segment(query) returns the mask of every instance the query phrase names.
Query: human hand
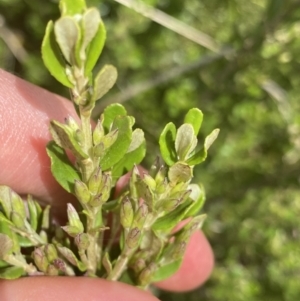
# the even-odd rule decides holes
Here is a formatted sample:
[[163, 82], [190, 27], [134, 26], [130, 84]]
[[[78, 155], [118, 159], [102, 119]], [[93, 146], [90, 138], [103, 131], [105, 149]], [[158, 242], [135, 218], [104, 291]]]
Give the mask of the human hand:
[[[0, 119], [1, 123], [0, 132], [0, 183], [9, 186], [20, 194], [32, 194], [38, 199], [52, 205], [54, 214], [59, 215], [65, 211], [66, 202], [72, 202], [72, 196], [63, 190], [51, 175], [50, 162], [45, 150], [46, 143], [51, 139], [49, 131], [49, 121], [53, 119], [63, 122], [66, 116], [70, 115], [76, 118], [76, 114], [72, 105], [69, 101], [24, 81], [0, 69]], [[134, 300], [153, 301], [158, 299], [146, 292], [122, 283], [108, 281], [103, 279], [73, 277], [27, 277], [22, 279], [0, 281], [0, 291], [1, 301], [37, 300], [52, 301], [67, 301], [109, 300], [136, 301]], [[155, 285], [161, 288], [172, 291], [183, 291], [195, 288], [203, 283], [209, 276], [213, 267], [213, 254], [210, 246], [202, 232], [195, 232], [190, 241], [181, 268], [170, 278]]]

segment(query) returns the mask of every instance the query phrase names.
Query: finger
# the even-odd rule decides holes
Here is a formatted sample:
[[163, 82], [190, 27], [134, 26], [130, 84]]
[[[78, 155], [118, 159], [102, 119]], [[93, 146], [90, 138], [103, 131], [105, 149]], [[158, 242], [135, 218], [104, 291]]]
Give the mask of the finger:
[[8, 281], [0, 281], [0, 291], [1, 301], [18, 301], [29, 300], [36, 301], [40, 300], [47, 301], [109, 301], [142, 301], [157, 301], [159, 300], [147, 292], [131, 286], [121, 283], [107, 281], [103, 279], [76, 277], [31, 277]]
[[206, 238], [202, 232], [198, 231], [199, 232], [194, 233], [189, 242], [182, 264], [180, 268], [174, 275], [167, 279], [160, 282], [154, 284], [162, 289], [176, 292], [192, 290], [204, 283], [209, 277], [213, 269], [214, 263], [214, 258], [212, 250], [210, 245]]
[[48, 203], [52, 203], [56, 200], [56, 206], [62, 205], [70, 201], [71, 195], [65, 192], [54, 179], [50, 170], [50, 162], [45, 149], [46, 145], [51, 138], [49, 132], [49, 121], [53, 119], [63, 122], [64, 118], [70, 115], [76, 117], [75, 111], [71, 103], [62, 98], [47, 91], [24, 81], [0, 69], [0, 118], [1, 122], [0, 133], [0, 183], [9, 186], [21, 194], [32, 194]]

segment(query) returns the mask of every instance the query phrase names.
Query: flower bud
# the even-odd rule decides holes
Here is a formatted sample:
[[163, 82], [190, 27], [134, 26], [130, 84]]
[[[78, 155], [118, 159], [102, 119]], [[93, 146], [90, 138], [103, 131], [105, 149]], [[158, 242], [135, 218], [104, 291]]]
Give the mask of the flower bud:
[[35, 249], [32, 253], [32, 257], [35, 263], [35, 264], [41, 272], [46, 272], [49, 264], [48, 260], [46, 256], [42, 247], [37, 247], [39, 248], [35, 248]]
[[134, 217], [133, 223], [133, 227], [138, 227], [139, 229], [143, 228], [145, 222], [148, 214], [148, 206], [144, 203], [142, 203], [139, 207]]
[[85, 230], [84, 229], [83, 225], [76, 210], [73, 206], [72, 204], [68, 203], [67, 206], [67, 212], [69, 224], [71, 226], [78, 228], [78, 229], [81, 233]]
[[78, 200], [83, 204], [85, 204], [89, 202], [90, 198], [90, 193], [86, 184], [79, 180], [75, 180], [75, 194]]
[[97, 124], [93, 132], [93, 139], [94, 145], [96, 145], [100, 143], [101, 141], [101, 139], [104, 135], [104, 130], [102, 125], [102, 121], [98, 119]]
[[54, 267], [60, 271], [64, 273], [68, 272], [67, 271], [67, 266], [65, 262], [60, 258], [56, 258], [53, 263]]
[[89, 238], [88, 234], [84, 233], [82, 233], [78, 235], [75, 238], [75, 243], [78, 248], [78, 250], [83, 251], [87, 249], [89, 245]]
[[103, 157], [103, 154], [104, 156], [106, 150], [104, 145], [101, 141], [100, 143], [94, 146], [93, 149], [93, 153], [95, 157], [99, 157], [99, 158]]
[[157, 267], [155, 263], [150, 263], [147, 267], [143, 269], [143, 270], [139, 276], [139, 282], [141, 286], [144, 286], [150, 283], [154, 273], [156, 271]]
[[77, 123], [73, 117], [69, 115], [66, 119], [65, 117], [65, 123], [69, 129], [73, 132], [74, 132], [79, 129], [79, 127]]
[[136, 274], [138, 274], [146, 267], [146, 263], [144, 259], [140, 258], [138, 259], [134, 262], [134, 263], [132, 267]]
[[122, 200], [120, 210], [120, 219], [121, 225], [125, 228], [130, 228], [133, 220], [134, 213], [132, 205], [130, 200], [127, 196]]
[[50, 264], [47, 269], [46, 274], [50, 276], [58, 276], [59, 272], [58, 270], [54, 265]]
[[171, 254], [172, 259], [176, 260], [178, 259], [182, 259], [184, 255], [186, 249], [187, 243], [186, 241], [178, 241], [180, 242], [175, 242], [175, 243], [172, 249]]
[[138, 247], [141, 235], [141, 231], [136, 227], [132, 229], [131, 229], [129, 233], [128, 234], [126, 241], [127, 247], [130, 249], [136, 248]]
[[102, 179], [102, 175], [101, 168], [99, 167], [97, 167], [91, 176], [88, 182], [88, 188], [90, 192], [92, 195], [96, 195], [99, 191], [99, 189]]
[[49, 262], [52, 263], [58, 256], [57, 251], [54, 245], [52, 244], [47, 244], [44, 249], [45, 254]]
[[150, 175], [146, 174], [144, 174], [143, 180], [146, 184], [151, 190], [155, 190], [156, 186], [156, 182], [155, 181]]

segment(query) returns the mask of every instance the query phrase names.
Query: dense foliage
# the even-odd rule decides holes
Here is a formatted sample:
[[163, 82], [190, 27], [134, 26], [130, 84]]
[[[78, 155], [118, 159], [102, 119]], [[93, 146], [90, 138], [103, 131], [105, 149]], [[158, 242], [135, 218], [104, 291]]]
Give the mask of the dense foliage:
[[[208, 300], [212, 301], [297, 300], [300, 295], [299, 281], [300, 265], [299, 255], [300, 203], [299, 175], [300, 133], [299, 122], [300, 118], [298, 96], [300, 92], [299, 64], [300, 42], [298, 38], [300, 31], [300, 2], [296, 0], [253, 0], [247, 1], [229, 0], [225, 1], [209, 0], [144, 0], [143, 2], [155, 7], [205, 33], [222, 45], [233, 51], [225, 56], [214, 54], [209, 50], [157, 24], [135, 12], [111, 0], [89, 0], [89, 4], [99, 6], [109, 34], [104, 53], [99, 64], [112, 63], [119, 71], [118, 85], [104, 102], [123, 101], [128, 111], [135, 116], [138, 126], [144, 129], [148, 137], [153, 143], [148, 145], [149, 153], [155, 156], [158, 146], [154, 143], [166, 122], [172, 120], [179, 123], [187, 109], [196, 106], [202, 109], [206, 117], [202, 133], [207, 135], [212, 128], [219, 127], [221, 132], [208, 161], [195, 171], [196, 175], [206, 188], [207, 199], [205, 211], [209, 216], [204, 230], [212, 244], [216, 258], [216, 267], [212, 278], [199, 290], [186, 294], [161, 294], [161, 300]], [[57, 18], [57, 1], [21, 0], [0, 0], [1, 23], [0, 32], [0, 66], [28, 80], [58, 93], [67, 95], [44, 68], [40, 56], [40, 46], [47, 20]]]

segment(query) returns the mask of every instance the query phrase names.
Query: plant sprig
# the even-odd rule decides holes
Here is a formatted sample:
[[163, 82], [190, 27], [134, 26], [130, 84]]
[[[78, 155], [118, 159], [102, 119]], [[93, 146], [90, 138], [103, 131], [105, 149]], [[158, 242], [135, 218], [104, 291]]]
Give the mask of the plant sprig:
[[[178, 129], [172, 122], [166, 125], [159, 138], [161, 157], [152, 166], [149, 173], [145, 173], [137, 167], [146, 155], [146, 144], [143, 131], [134, 127], [134, 117], [128, 115], [125, 108], [119, 104], [112, 104], [103, 111], [94, 128], [91, 127], [91, 114], [97, 100], [110, 90], [117, 78], [117, 71], [112, 65], [105, 65], [98, 73], [94, 73], [94, 68], [103, 48], [106, 32], [98, 10], [94, 8], [87, 8], [84, 0], [60, 0], [61, 17], [57, 21], [48, 23], [42, 46], [42, 54], [45, 65], [53, 76], [62, 84], [70, 89], [73, 103], [78, 114], [80, 122], [67, 115], [64, 124], [52, 119], [50, 129], [53, 139], [47, 146], [47, 152], [51, 160], [51, 170], [54, 177], [64, 189], [75, 196], [78, 201], [77, 205], [67, 204], [68, 223], [64, 225], [56, 225], [50, 215], [50, 206], [43, 208], [30, 195], [26, 203], [8, 187], [0, 185], [0, 278], [9, 279], [34, 275], [56, 275], [102, 277], [114, 281], [119, 280], [145, 288], [153, 282], [167, 278], [179, 268], [189, 239], [194, 232], [202, 226], [206, 216], [198, 214], [205, 200], [204, 188], [192, 182], [194, 167], [206, 159], [208, 149], [217, 137], [219, 130], [217, 129], [207, 136], [203, 145], [199, 147], [197, 136], [201, 127], [203, 116], [202, 112], [195, 108], [188, 111], [182, 124]], [[114, 198], [112, 192], [121, 176], [131, 171], [129, 183], [118, 197]], [[189, 217], [189, 222], [177, 233], [172, 232], [176, 225]], [[67, 151], [71, 152], [75, 158], [75, 163], [69, 160]]]

